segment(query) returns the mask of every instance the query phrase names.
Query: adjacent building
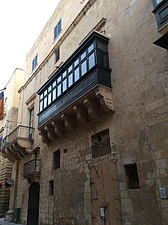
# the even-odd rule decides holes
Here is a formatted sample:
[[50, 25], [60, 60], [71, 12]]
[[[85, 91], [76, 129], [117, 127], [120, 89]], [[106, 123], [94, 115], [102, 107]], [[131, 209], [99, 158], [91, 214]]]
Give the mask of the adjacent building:
[[[1, 92], [1, 98], [0, 109], [1, 113], [0, 124], [0, 139], [1, 149], [2, 147], [2, 139], [16, 128], [19, 122], [18, 119], [19, 96], [18, 90], [20, 89], [24, 82], [24, 71], [20, 69], [17, 68], [13, 73], [5, 88]], [[12, 168], [12, 159], [8, 153], [7, 151], [0, 151], [0, 215], [3, 216], [8, 211], [9, 207], [9, 203], [10, 189], [11, 183], [10, 183]]]
[[167, 194], [168, 184], [168, 90], [168, 55], [166, 50], [168, 46], [167, 30], [168, 24], [167, 15], [168, 1], [162, 0], [143, 0], [139, 1], [133, 0], [119, 1], [107, 0], [61, 0], [39, 36], [27, 55], [25, 73], [25, 82], [19, 91], [18, 124], [14, 131], [3, 135], [3, 142], [2, 151], [13, 163], [11, 178], [14, 182], [10, 197], [9, 211], [14, 211], [14, 219], [28, 225], [95, 225], [99, 224], [132, 225], [168, 225], [168, 198]]

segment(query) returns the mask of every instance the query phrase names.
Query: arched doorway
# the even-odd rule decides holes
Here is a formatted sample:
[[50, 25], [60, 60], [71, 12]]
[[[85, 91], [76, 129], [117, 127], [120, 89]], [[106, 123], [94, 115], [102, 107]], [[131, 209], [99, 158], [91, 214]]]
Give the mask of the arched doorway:
[[33, 182], [29, 188], [29, 192], [28, 207], [27, 221], [27, 225], [38, 225], [39, 209], [39, 199], [40, 187], [39, 183], [35, 182]]

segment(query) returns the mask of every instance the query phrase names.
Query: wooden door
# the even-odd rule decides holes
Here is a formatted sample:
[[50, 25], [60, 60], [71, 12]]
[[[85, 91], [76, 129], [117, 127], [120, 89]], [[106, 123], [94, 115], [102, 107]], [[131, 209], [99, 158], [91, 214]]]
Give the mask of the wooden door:
[[92, 215], [93, 225], [121, 225], [121, 218], [120, 199], [118, 187], [118, 180], [117, 173], [116, 162], [112, 160], [104, 160], [104, 161], [94, 164], [92, 164], [90, 168], [91, 182], [91, 188], [92, 210]]

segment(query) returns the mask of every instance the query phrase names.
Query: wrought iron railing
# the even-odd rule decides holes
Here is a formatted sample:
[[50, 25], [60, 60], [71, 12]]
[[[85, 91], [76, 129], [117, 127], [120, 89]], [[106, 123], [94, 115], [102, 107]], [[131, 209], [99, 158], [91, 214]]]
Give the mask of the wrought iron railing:
[[10, 143], [12, 143], [16, 140], [20, 138], [21, 139], [27, 139], [31, 141], [33, 141], [34, 137], [34, 129], [35, 128], [26, 126], [20, 125], [18, 126], [5, 137], [2, 142], [2, 148], [3, 148]]
[[27, 177], [35, 175], [39, 175], [40, 173], [41, 160], [39, 159], [34, 159], [24, 164], [23, 175], [23, 177]]

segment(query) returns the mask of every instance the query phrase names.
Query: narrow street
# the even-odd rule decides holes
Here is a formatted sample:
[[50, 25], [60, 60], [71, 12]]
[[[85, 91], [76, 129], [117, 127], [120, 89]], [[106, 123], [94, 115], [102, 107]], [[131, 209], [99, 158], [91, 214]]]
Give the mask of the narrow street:
[[[0, 218], [0, 225], [15, 225], [17, 224], [15, 223], [11, 223], [4, 221], [4, 218]], [[16, 225], [21, 225], [22, 224], [18, 224]]]

